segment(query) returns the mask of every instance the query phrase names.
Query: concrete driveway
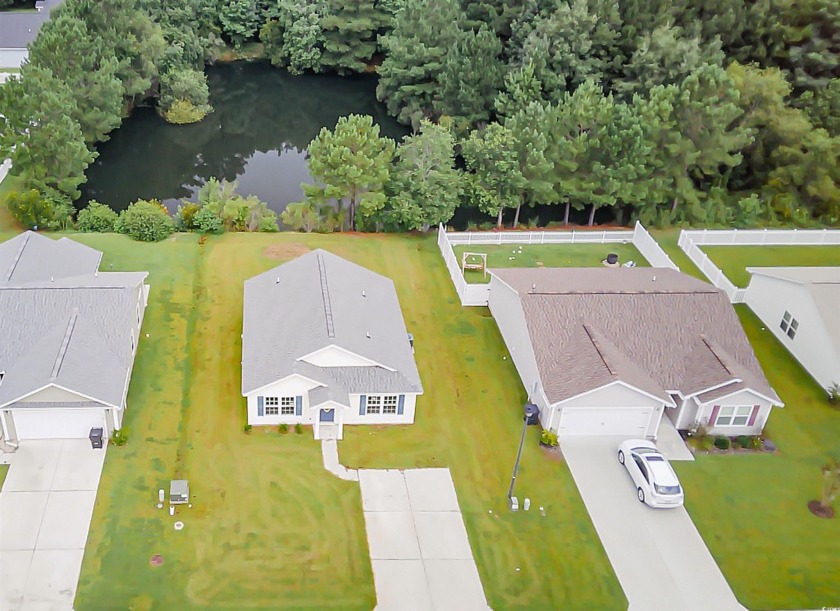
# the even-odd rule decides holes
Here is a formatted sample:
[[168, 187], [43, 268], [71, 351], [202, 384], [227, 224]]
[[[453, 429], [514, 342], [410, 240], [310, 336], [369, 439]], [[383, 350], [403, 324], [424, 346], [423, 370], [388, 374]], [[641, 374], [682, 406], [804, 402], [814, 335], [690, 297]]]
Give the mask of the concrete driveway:
[[592, 520], [629, 603], [629, 611], [739, 611], [745, 609], [738, 602], [685, 509], [653, 509], [637, 501], [635, 488], [625, 468], [617, 462], [617, 446], [624, 438], [564, 437], [559, 440], [561, 448]]
[[92, 450], [88, 440], [34, 440], [21, 442], [0, 493], [0, 606], [4, 611], [46, 609], [53, 610], [72, 609], [98, 486], [106, 450]]

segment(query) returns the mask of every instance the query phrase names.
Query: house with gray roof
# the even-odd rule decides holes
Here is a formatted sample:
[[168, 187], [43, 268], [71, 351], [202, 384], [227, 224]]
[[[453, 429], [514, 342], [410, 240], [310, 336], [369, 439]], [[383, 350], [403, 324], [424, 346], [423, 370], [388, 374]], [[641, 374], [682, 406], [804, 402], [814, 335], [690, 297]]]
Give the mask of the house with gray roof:
[[52, 240], [30, 230], [0, 245], [0, 422], [4, 439], [12, 442], [27, 439], [62, 438], [87, 438], [91, 428], [103, 428], [106, 437], [122, 426], [128, 388], [149, 288], [145, 283], [147, 272], [100, 272], [101, 252], [67, 238]]
[[35, 40], [41, 27], [48, 19], [52, 10], [61, 4], [64, 0], [38, 0], [35, 4], [35, 11], [27, 10], [16, 10], [0, 11], [0, 68], [19, 68], [28, 58], [28, 44]]
[[320, 248], [245, 281], [242, 344], [242, 393], [247, 399], [248, 423], [252, 425], [311, 424], [316, 438], [342, 437], [345, 424], [409, 424], [414, 422], [416, 400], [423, 389], [393, 281]]
[[804, 267], [762, 267], [746, 268], [752, 277], [745, 293], [745, 301], [762, 321], [813, 378], [824, 388], [828, 389], [840, 383], [840, 267]]
[[491, 269], [489, 306], [531, 401], [539, 406], [542, 426], [561, 435], [624, 435], [656, 439], [661, 423], [684, 430], [702, 422], [713, 433], [733, 436], [761, 433], [773, 407], [783, 404], [765, 377], [735, 312], [724, 293], [713, 286], [669, 268], [571, 268]]

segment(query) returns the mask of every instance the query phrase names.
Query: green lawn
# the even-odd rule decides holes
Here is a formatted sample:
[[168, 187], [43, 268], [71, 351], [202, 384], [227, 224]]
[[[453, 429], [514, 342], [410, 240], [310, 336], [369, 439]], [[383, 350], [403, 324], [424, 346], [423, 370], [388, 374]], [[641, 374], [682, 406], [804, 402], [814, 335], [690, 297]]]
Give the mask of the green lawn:
[[750, 280], [750, 274], [746, 271], [746, 267], [799, 266], [840, 266], [840, 246], [833, 245], [829, 246], [702, 246], [701, 248], [735, 285], [746, 288]]
[[5, 464], [0, 464], [0, 491], [1, 489], [6, 477], [9, 470], [9, 465]]
[[[686, 489], [686, 507], [741, 603], [751, 609], [818, 608], [837, 604], [840, 560], [836, 545], [840, 539], [840, 520], [820, 520], [809, 513], [806, 502], [819, 497], [820, 467], [831, 456], [840, 457], [840, 410], [830, 408], [823, 392], [771, 333], [762, 330], [760, 320], [745, 305], [735, 307], [768, 379], [785, 403], [785, 408], [773, 410], [766, 432], [780, 447], [775, 455], [701, 456], [693, 463], [673, 463]], [[829, 260], [813, 258], [781, 259], [779, 255], [805, 251], [804, 257], [827, 257], [835, 247], [717, 247], [704, 249], [736, 284], [748, 281], [743, 270], [747, 265], [826, 265]], [[704, 278], [677, 245], [679, 230], [652, 231], [659, 244], [686, 273]]]
[[[516, 491], [546, 510], [510, 514], [505, 508], [507, 487], [519, 437], [520, 409], [526, 397], [493, 320], [485, 308], [460, 308], [433, 237], [276, 234], [214, 236], [200, 247], [195, 236], [180, 235], [157, 245], [143, 245], [114, 235], [78, 235], [77, 239], [105, 251], [103, 269], [149, 269], [152, 289], [128, 400], [126, 423], [131, 439], [126, 447], [109, 449], [92, 522], [75, 608], [80, 609], [227, 608], [372, 609], [375, 599], [358, 484], [339, 480], [322, 469], [320, 449], [308, 428], [303, 435], [281, 435], [275, 429], [244, 432], [244, 400], [239, 396], [242, 281], [310, 248], [323, 247], [394, 278], [409, 329], [416, 338], [417, 360], [427, 393], [418, 402], [417, 423], [406, 427], [348, 427], [340, 449], [343, 462], [355, 467], [450, 466], [488, 601], [495, 609], [625, 609], [627, 603], [565, 465], [539, 451], [536, 428], [530, 430]], [[156, 491], [175, 477], [189, 478], [194, 508], [183, 509], [184, 531], [175, 532], [170, 517], [155, 507]], [[148, 558], [157, 553], [164, 555], [164, 565], [151, 568]]]
[[[573, 244], [551, 245], [457, 245], [453, 247], [457, 262], [460, 266], [463, 252], [487, 253], [487, 268], [524, 267], [582, 267], [601, 266], [608, 253], [618, 253], [620, 264], [632, 260], [639, 266], [648, 266], [647, 262], [633, 244]], [[485, 277], [481, 270], [466, 270], [465, 277], [469, 283], [478, 283], [489, 282], [489, 276]], [[518, 253], [521, 246], [522, 253]]]

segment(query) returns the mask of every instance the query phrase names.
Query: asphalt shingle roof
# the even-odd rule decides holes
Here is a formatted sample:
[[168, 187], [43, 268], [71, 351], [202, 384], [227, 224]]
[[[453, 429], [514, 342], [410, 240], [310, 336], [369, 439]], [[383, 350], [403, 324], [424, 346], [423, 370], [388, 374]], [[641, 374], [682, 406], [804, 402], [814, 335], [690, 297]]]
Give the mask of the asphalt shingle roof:
[[680, 391], [686, 396], [721, 384], [721, 389], [703, 394], [708, 400], [729, 393], [741, 379], [752, 389], [781, 403], [766, 379], [736, 315], [725, 295], [715, 287], [674, 270], [659, 268], [531, 268], [525, 269], [494, 269], [490, 272], [513, 288], [519, 295], [545, 392], [551, 402], [559, 402], [619, 379], [671, 404], [667, 391]]
[[0, 370], [5, 372], [0, 388], [0, 405], [15, 401], [39, 389], [53, 384], [109, 405], [122, 406], [133, 359], [130, 341], [130, 329], [136, 325], [136, 290], [148, 275], [144, 272], [99, 273], [96, 269], [102, 253], [65, 238], [55, 241], [32, 232], [27, 232], [0, 245]]
[[[318, 249], [246, 281], [244, 289], [242, 391], [244, 395], [296, 372], [343, 393], [374, 392], [422, 392], [422, 386], [407, 336], [407, 332], [393, 282], [387, 278], [326, 251]], [[297, 359], [333, 344], [373, 362], [377, 366], [343, 367], [320, 367]]]

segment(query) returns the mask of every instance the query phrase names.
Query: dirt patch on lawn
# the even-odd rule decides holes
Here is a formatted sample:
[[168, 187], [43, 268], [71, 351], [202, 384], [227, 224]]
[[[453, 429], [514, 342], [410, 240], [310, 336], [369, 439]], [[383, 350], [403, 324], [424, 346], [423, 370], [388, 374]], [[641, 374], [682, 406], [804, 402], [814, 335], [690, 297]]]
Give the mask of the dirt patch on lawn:
[[266, 247], [262, 252], [263, 256], [270, 259], [285, 260], [291, 259], [302, 255], [311, 251], [311, 248], [303, 244], [297, 243], [289, 243], [287, 244], [276, 244]]

